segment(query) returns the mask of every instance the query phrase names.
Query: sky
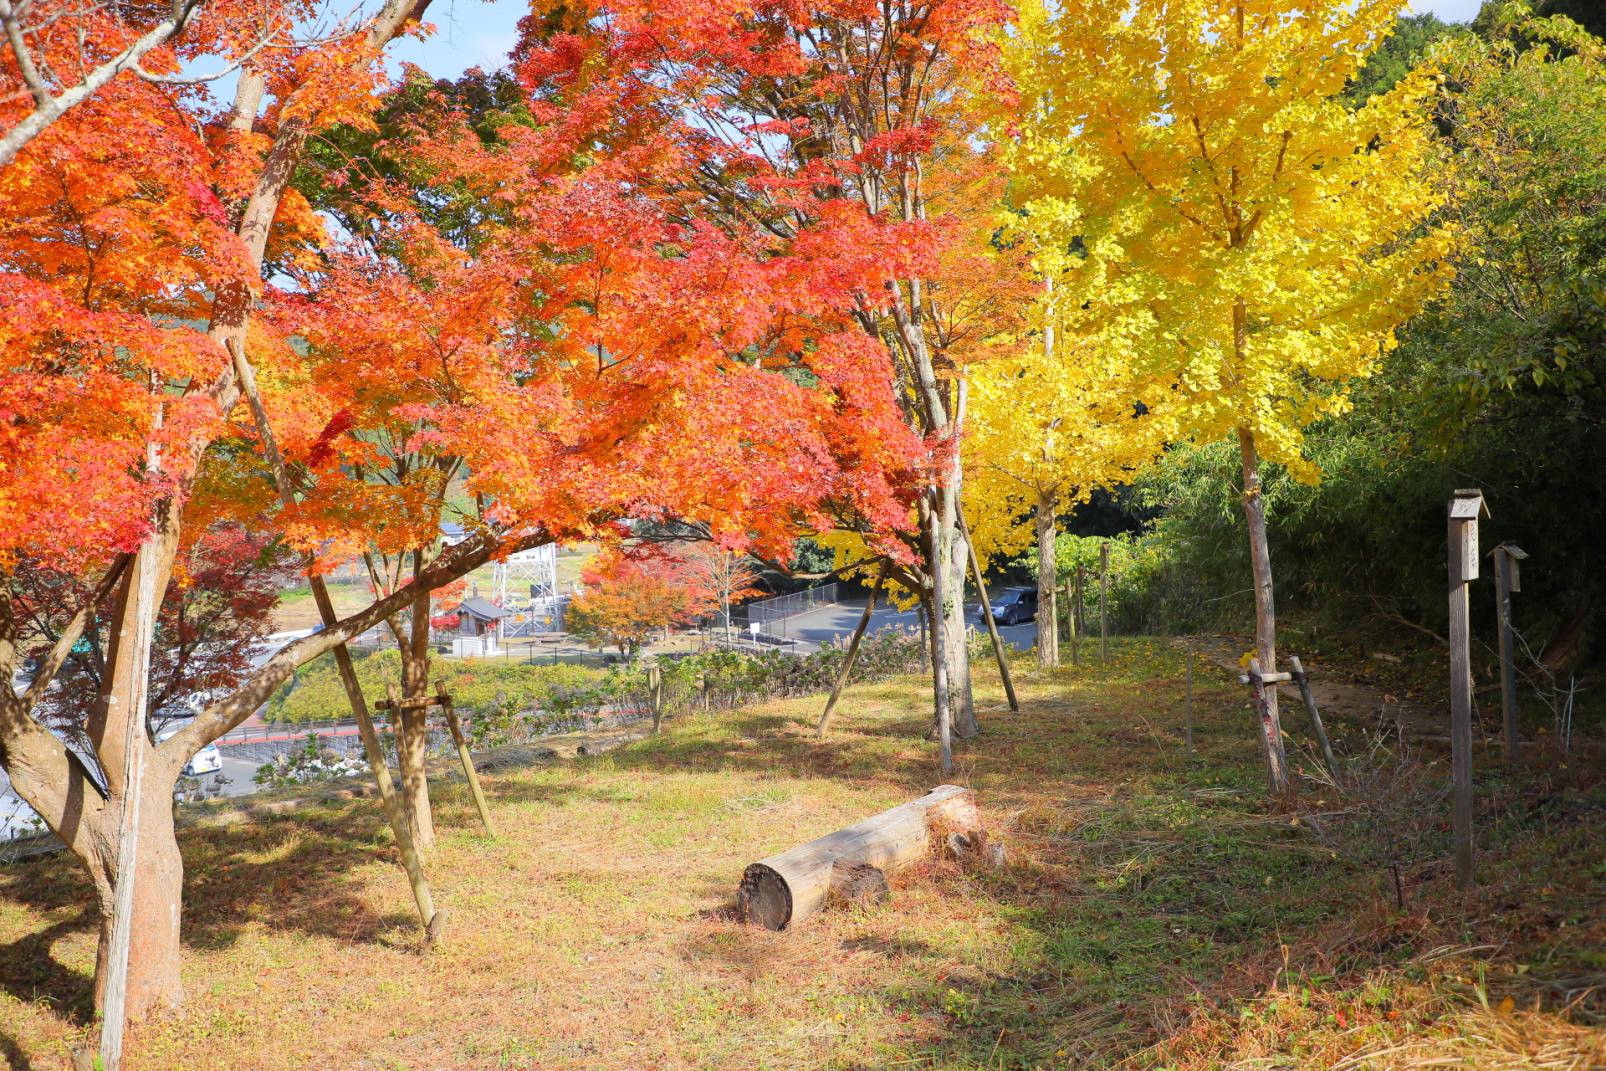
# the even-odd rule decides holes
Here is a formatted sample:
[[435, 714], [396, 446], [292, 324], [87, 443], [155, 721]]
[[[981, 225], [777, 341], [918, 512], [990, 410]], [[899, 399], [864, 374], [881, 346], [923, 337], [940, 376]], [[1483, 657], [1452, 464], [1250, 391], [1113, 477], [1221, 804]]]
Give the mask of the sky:
[[[428, 10], [428, 20], [436, 26], [435, 34], [423, 41], [410, 39], [391, 49], [395, 59], [416, 64], [437, 78], [455, 78], [468, 68], [476, 66], [491, 71], [502, 65], [515, 40], [517, 23], [530, 6], [528, 0], [433, 0]], [[1481, 6], [1483, 0], [1412, 0], [1412, 11], [1433, 13], [1446, 22], [1470, 22]]]

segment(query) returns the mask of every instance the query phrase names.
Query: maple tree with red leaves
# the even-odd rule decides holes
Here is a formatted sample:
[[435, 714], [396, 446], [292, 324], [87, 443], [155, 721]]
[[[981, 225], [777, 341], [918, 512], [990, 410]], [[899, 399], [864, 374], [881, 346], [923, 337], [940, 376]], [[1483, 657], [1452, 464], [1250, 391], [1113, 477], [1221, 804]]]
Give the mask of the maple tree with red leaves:
[[899, 583], [921, 599], [933, 642], [934, 706], [947, 769], [950, 731], [966, 737], [976, 732], [962, 602], [968, 550], [959, 515], [965, 364], [984, 357], [995, 338], [1008, 337], [1029, 279], [1022, 254], [991, 248], [981, 228], [1001, 192], [997, 171], [964, 108], [970, 91], [1006, 92], [988, 36], [1008, 12], [993, 0], [944, 0], [922, 5], [865, 5], [856, 1], [664, 4], [651, 0], [602, 0], [554, 31], [549, 22], [531, 17], [514, 65], [521, 78], [542, 88], [543, 106], [581, 116], [642, 113], [657, 132], [657, 161], [695, 161], [679, 188], [691, 250], [746, 241], [767, 247], [803, 284], [813, 303], [809, 331], [829, 325], [812, 368], [823, 369], [840, 399], [897, 398], [894, 411], [869, 405], [824, 444], [844, 470], [869, 459], [854, 490], [824, 497], [815, 530], [839, 530], [853, 537], [850, 559]]
[[[266, 516], [276, 496], [252, 450], [251, 418], [236, 424], [237, 403], [255, 397], [248, 354], [264, 338], [251, 324], [264, 266], [291, 237], [323, 228], [288, 185], [309, 133], [321, 124], [360, 118], [369, 106], [380, 52], [423, 8], [394, 2], [357, 30], [311, 47], [274, 49], [242, 76], [234, 111], [212, 120], [192, 90], [130, 75], [111, 80], [28, 140], [0, 171], [0, 265], [0, 466], [8, 476], [0, 488], [0, 756], [14, 788], [68, 847], [94, 881], [102, 926], [95, 987], [97, 1006], [105, 999], [116, 934], [126, 934], [128, 970], [122, 1005], [132, 1017], [181, 1000], [178, 929], [182, 863], [173, 834], [172, 786], [194, 751], [244, 719], [299, 666], [415, 601], [416, 594], [485, 562], [510, 540], [500, 531], [480, 532], [407, 589], [280, 651], [173, 736], [157, 743], [148, 729], [152, 649], [170, 579], [179, 574], [194, 537], [223, 519]], [[110, 604], [102, 623], [108, 640], [99, 691], [81, 719], [102, 777], [96, 778], [37, 717], [39, 704], [99, 607]], [[73, 609], [25, 689], [13, 686], [13, 669], [34, 638], [18, 603], [17, 575], [29, 568], [64, 572], [87, 594]], [[222, 37], [194, 37], [184, 47], [147, 55], [149, 70], [171, 70], [208, 49], [227, 58], [234, 46]], [[23, 130], [31, 105], [12, 94], [0, 101], [0, 130]], [[18, 56], [14, 44], [0, 71], [11, 79]], [[95, 40], [101, 25], [85, 23], [79, 43]]]
[[638, 652], [652, 632], [691, 623], [707, 610], [709, 594], [700, 588], [681, 560], [662, 554], [634, 554], [613, 550], [604, 552], [586, 566], [581, 575], [585, 589], [571, 601], [564, 615], [567, 631], [597, 647], [614, 646], [628, 659]]
[[[408, 649], [408, 695], [427, 680], [427, 593], [499, 555], [561, 537], [608, 537], [614, 518], [689, 518], [727, 545], [786, 556], [796, 535], [846, 510], [884, 528], [901, 524], [911, 502], [898, 473], [919, 467], [924, 450], [892, 402], [893, 364], [842, 295], [882, 292], [888, 272], [918, 259], [923, 223], [892, 225], [800, 190], [814, 213], [795, 226], [693, 213], [708, 200], [699, 178], [722, 150], [663, 114], [664, 97], [627, 78], [553, 89], [531, 46], [506, 121], [489, 130], [451, 93], [425, 91], [419, 118], [386, 129], [373, 118], [378, 81], [377, 55], [424, 7], [389, 3], [361, 30], [311, 48], [274, 50], [242, 73], [233, 111], [211, 120], [187, 91], [133, 78], [115, 79], [37, 136], [0, 173], [1, 223], [0, 462], [15, 479], [0, 489], [0, 670], [30, 641], [10, 579], [23, 564], [68, 572], [85, 592], [26, 690], [0, 690], [0, 752], [15, 787], [93, 876], [103, 922], [96, 994], [102, 997], [115, 920], [132, 920], [127, 1008], [134, 1015], [180, 1000], [177, 921], [182, 869], [169, 804], [173, 780], [196, 749], [238, 724], [305, 661], [332, 651], [340, 662], [424, 922], [434, 921], [414, 839], [428, 787], [404, 765], [402, 811], [345, 657], [345, 641], [387, 620]], [[302, 558], [319, 597], [322, 569], [357, 552], [371, 557], [378, 598], [341, 621], [322, 597], [325, 629], [283, 648], [168, 741], [151, 740], [144, 712], [161, 597], [194, 536], [223, 520], [252, 517]], [[100, 605], [107, 605], [105, 670], [85, 727], [105, 783], [91, 782], [36, 716], [38, 702]], [[347, 170], [320, 169], [355, 226], [336, 237], [320, 216], [337, 200], [299, 182], [313, 131], [372, 133], [376, 144]], [[115, 903], [126, 860], [136, 893], [126, 914]], [[468, 531], [449, 547], [438, 536], [447, 515]], [[546, 27], [559, 52], [572, 27]], [[391, 152], [405, 168], [368, 167]]]
[[[285, 550], [238, 524], [224, 523], [206, 531], [180, 556], [162, 602], [152, 649], [150, 708], [155, 719], [187, 718], [199, 706], [234, 689], [251, 672], [253, 655], [273, 629], [273, 611], [285, 586], [295, 578], [294, 561]], [[55, 680], [58, 686], [43, 693], [35, 712], [47, 724], [85, 745], [83, 719], [100, 692], [108, 640], [104, 626], [111, 603], [103, 596]], [[45, 657], [76, 610], [94, 595], [73, 575], [23, 564], [12, 573], [16, 611], [29, 621], [34, 644], [28, 652], [35, 661]]]

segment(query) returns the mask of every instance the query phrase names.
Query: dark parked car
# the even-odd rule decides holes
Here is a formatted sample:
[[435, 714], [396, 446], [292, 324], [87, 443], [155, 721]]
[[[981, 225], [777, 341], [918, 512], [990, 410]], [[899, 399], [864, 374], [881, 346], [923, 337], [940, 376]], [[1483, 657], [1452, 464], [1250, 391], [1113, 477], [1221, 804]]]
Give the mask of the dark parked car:
[[1006, 592], [991, 604], [992, 614], [999, 625], [1014, 625], [1035, 619], [1037, 612], [1037, 593], [1035, 589]]

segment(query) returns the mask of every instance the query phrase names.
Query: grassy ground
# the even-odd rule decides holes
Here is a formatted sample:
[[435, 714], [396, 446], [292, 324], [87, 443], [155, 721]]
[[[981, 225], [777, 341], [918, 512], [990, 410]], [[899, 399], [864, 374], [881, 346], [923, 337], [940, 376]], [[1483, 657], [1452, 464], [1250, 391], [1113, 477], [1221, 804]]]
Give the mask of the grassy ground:
[[[286, 631], [310, 628], [321, 622], [310, 587], [301, 586], [286, 590], [281, 594], [273, 615], [274, 631]], [[358, 612], [370, 604], [373, 597], [366, 583], [338, 578], [329, 583], [328, 588], [337, 616], [342, 617]]]
[[[134, 1032], [130, 1069], [800, 1069], [1128, 1067], [1146, 1069], [1467, 1067], [1580, 1071], [1606, 1063], [1606, 954], [1605, 796], [1587, 761], [1511, 776], [1480, 770], [1480, 891], [1464, 899], [1452, 891], [1442, 768], [1369, 743], [1357, 726], [1342, 734], [1358, 758], [1346, 792], [1306, 779], [1297, 809], [1268, 808], [1242, 689], [1211, 670], [1196, 689], [1197, 760], [1182, 754], [1182, 665], [1170, 650], [1136, 640], [1119, 645], [1111, 665], [1022, 680], [1023, 711], [1010, 715], [991, 681], [980, 686], [985, 734], [962, 750], [958, 780], [975, 788], [993, 831], [1010, 843], [1011, 865], [984, 873], [934, 859], [896, 878], [890, 904], [826, 912], [779, 936], [734, 923], [728, 913], [743, 865], [920, 793], [935, 783], [923, 683], [909, 680], [851, 690], [829, 741], [811, 738], [818, 699], [777, 702], [730, 715], [682, 719], [658, 739], [575, 764], [495, 775], [487, 783], [503, 838], [485, 843], [460, 785], [440, 790], [443, 840], [432, 866], [437, 900], [452, 912], [445, 947], [423, 955], [388, 835], [371, 800], [305, 810], [257, 824], [186, 832], [186, 1009]], [[0, 871], [0, 1051], [18, 1068], [61, 1068], [67, 1043], [89, 1030], [84, 1007], [93, 954], [86, 885], [63, 859]]]

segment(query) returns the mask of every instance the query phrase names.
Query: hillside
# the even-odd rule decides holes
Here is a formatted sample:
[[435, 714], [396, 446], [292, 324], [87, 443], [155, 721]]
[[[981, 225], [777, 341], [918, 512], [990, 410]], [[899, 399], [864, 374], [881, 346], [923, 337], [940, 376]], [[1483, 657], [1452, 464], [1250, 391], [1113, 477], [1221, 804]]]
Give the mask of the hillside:
[[[732, 922], [728, 912], [744, 864], [914, 796], [936, 783], [924, 725], [928, 686], [913, 678], [851, 690], [831, 738], [813, 741], [814, 698], [671, 722], [663, 736], [604, 756], [486, 778], [502, 839], [484, 842], [461, 784], [440, 788], [442, 841], [430, 871], [451, 922], [442, 948], [422, 953], [387, 829], [372, 800], [315, 807], [254, 823], [185, 832], [185, 1011], [130, 1034], [130, 1069], [233, 1069], [726, 1068], [1416, 1068], [1583, 1069], [1606, 1060], [1602, 824], [1606, 811], [1597, 762], [1538, 767], [1512, 779], [1480, 770], [1480, 889], [1465, 901], [1453, 893], [1441, 761], [1340, 725], [1341, 747], [1352, 756], [1344, 793], [1305, 779], [1296, 812], [1270, 810], [1243, 691], [1224, 674], [1201, 668], [1196, 695], [1196, 761], [1182, 750], [1182, 663], [1171, 648], [1136, 640], [1118, 645], [1111, 665], [1022, 680], [1023, 711], [1010, 715], [994, 682], [983, 682], [984, 735], [960, 751], [960, 773], [1011, 850], [1008, 868], [980, 873], [937, 859], [895, 879], [890, 904], [825, 912], [790, 934], [771, 934]], [[88, 887], [68, 859], [56, 858], [0, 871], [0, 1049], [15, 1068], [65, 1068], [67, 1048], [88, 1026], [95, 925]]]

